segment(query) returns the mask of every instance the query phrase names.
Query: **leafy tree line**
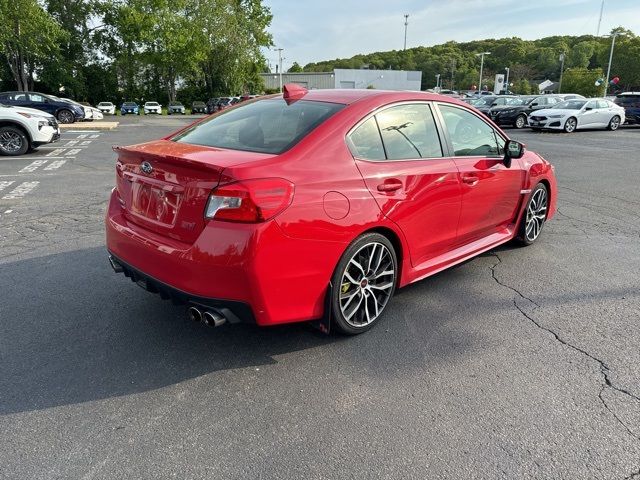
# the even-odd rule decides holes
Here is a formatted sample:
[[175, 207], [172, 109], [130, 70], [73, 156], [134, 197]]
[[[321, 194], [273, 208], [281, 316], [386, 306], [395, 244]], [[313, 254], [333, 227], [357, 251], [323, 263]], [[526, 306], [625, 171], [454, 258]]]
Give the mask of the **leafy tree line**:
[[100, 101], [153, 100], [164, 102], [177, 99], [186, 103], [215, 96], [256, 92], [262, 89], [260, 74], [267, 65], [259, 48], [272, 45], [272, 39], [267, 30], [273, 16], [260, 0], [0, 0], [0, 72], [3, 89], [38, 90], [96, 103]]
[[[508, 82], [513, 83], [512, 90], [518, 93], [533, 93], [534, 88], [545, 79], [559, 81], [561, 67], [560, 54], [565, 54], [562, 90], [593, 95], [603, 94], [603, 87], [594, 87], [595, 80], [604, 76], [608, 64], [611, 41], [610, 37], [580, 36], [553, 36], [531, 41], [518, 38], [491, 39], [462, 43], [452, 41], [439, 45], [357, 55], [347, 59], [338, 59], [307, 64], [299, 70], [307, 72], [330, 71], [335, 68], [358, 68], [416, 70], [422, 71], [422, 89], [435, 87], [437, 73], [441, 75], [442, 87], [463, 90], [478, 86], [480, 62], [475, 53], [492, 52], [485, 57], [482, 83], [492, 89], [496, 73], [505, 74], [505, 66], [510, 69]], [[621, 80], [616, 88], [620, 90], [640, 87], [640, 37], [620, 26], [611, 32], [624, 32], [623, 36], [617, 36], [612, 64], [611, 77], [618, 76]]]

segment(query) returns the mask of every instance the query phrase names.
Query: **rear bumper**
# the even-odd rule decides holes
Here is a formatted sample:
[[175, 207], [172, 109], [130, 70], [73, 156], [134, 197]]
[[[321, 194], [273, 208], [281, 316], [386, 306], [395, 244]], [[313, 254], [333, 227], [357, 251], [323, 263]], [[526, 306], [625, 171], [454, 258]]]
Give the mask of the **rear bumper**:
[[109, 262], [116, 273], [122, 273], [133, 282], [140, 286], [149, 292], [159, 294], [162, 299], [169, 300], [178, 305], [188, 305], [195, 306], [205, 309], [210, 309], [218, 311], [231, 323], [255, 323], [255, 319], [251, 307], [245, 303], [237, 301], [205, 297], [190, 294], [173, 287], [154, 278], [128, 264], [109, 252]]

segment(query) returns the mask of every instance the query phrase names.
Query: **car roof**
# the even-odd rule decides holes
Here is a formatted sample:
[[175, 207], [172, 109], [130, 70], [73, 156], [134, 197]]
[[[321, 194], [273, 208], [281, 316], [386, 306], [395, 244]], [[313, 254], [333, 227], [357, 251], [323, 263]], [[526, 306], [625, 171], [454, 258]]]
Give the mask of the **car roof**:
[[419, 91], [399, 91], [368, 89], [319, 89], [317, 90], [310, 90], [300, 99], [312, 101], [320, 101], [334, 103], [351, 104], [364, 99], [372, 99], [376, 98], [382, 101], [386, 100], [391, 101], [414, 100], [418, 99], [428, 101], [428, 100], [452, 103], [464, 103], [457, 101], [453, 102], [451, 97], [444, 96], [439, 94]]

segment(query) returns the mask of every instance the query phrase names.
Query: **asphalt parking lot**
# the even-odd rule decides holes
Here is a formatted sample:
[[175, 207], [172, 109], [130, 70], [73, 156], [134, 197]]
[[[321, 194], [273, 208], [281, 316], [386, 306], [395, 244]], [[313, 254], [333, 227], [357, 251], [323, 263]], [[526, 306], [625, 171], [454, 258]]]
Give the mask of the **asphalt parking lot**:
[[509, 245], [399, 291], [384, 321], [368, 333], [354, 338], [324, 335], [304, 324], [263, 329], [246, 326], [213, 329], [187, 321], [184, 308], [170, 305], [111, 271], [104, 250], [103, 214], [115, 178], [112, 145], [136, 143], [164, 135], [191, 121], [188, 117], [119, 117], [116, 131], [65, 131], [60, 142], [18, 159], [0, 158], [0, 479], [96, 478], [355, 478], [555, 478], [624, 479], [640, 473], [640, 128], [570, 133], [508, 132], [555, 163], [559, 184], [559, 212], [534, 246], [525, 249]]

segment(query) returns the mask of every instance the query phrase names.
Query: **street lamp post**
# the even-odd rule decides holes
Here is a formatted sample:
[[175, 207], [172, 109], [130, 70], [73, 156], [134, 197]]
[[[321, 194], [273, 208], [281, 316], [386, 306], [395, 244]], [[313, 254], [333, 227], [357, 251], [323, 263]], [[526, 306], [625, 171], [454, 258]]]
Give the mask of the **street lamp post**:
[[440, 80], [441, 74], [437, 74], [435, 75], [436, 79], [436, 91], [439, 92], [440, 84]]
[[509, 77], [510, 69], [509, 67], [505, 67], [506, 72], [505, 89], [505, 94], [508, 94], [509, 92]]
[[478, 88], [479, 93], [482, 89], [482, 80], [483, 70], [484, 56], [489, 54], [490, 56], [491, 52], [482, 52], [474, 55], [482, 57], [481, 58], [480, 78]]
[[563, 52], [562, 51], [559, 58], [561, 62], [561, 67], [559, 83], [558, 88], [558, 93], [561, 93], [562, 82], [564, 66], [565, 57], [565, 53]]
[[407, 38], [407, 32], [408, 20], [409, 14], [405, 14], [404, 17], [405, 17], [404, 28], [405, 26], [404, 33], [404, 46], [403, 50], [406, 50]]
[[620, 35], [624, 35], [624, 33], [620, 32], [615, 32], [611, 34], [612, 40], [610, 53], [608, 66], [607, 71], [605, 86], [604, 96], [606, 97], [608, 89], [610, 78], [611, 67], [616, 37]]
[[282, 72], [282, 54], [283, 48], [277, 48], [278, 53], [279, 71], [279, 89], [282, 94], [283, 89]]

